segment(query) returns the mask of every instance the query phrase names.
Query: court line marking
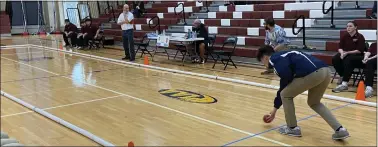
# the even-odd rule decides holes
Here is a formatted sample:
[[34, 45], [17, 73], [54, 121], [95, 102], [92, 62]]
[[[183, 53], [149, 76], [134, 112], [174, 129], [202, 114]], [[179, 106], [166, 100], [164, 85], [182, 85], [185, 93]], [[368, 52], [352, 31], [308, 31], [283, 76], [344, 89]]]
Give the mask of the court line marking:
[[[73, 53], [71, 51], [71, 54], [75, 54], [76, 56], [80, 56], [84, 58], [96, 59], [101, 61], [114, 62], [121, 62], [126, 64], [133, 65], [137, 68], [144, 68], [153, 69], [157, 70], [170, 72], [177, 73], [181, 74], [186, 73], [187, 76], [195, 76], [193, 75], [199, 76], [203, 78], [213, 79], [222, 81], [231, 82], [239, 84], [243, 84], [271, 89], [273, 89], [277, 90], [279, 86], [277, 86], [266, 84], [248, 81], [245, 81], [237, 79], [217, 76], [192, 72], [188, 72], [186, 71], [167, 68], [156, 66], [149, 65], [145, 65], [138, 63], [121, 61], [116, 59], [108, 58], [94, 55], [81, 53], [77, 52]], [[333, 95], [325, 94], [324, 94], [323, 98], [339, 101], [359, 104], [365, 106], [377, 107], [377, 103], [372, 102], [355, 100], [351, 98], [342, 97]], [[67, 53], [67, 51], [61, 50], [54, 48], [36, 45], [30, 45], [32, 46], [36, 46], [51, 50], [55, 50], [55, 51]], [[308, 91], [304, 91], [303, 95], [308, 95]]]
[[[256, 137], [257, 135], [261, 135], [272, 131], [275, 130], [279, 129], [281, 127], [285, 126], [285, 124], [281, 125], [278, 125], [280, 126], [274, 127], [272, 128], [261, 132], [256, 134], [245, 137], [231, 142], [227, 143], [221, 147], [226, 146], [240, 142], [244, 140], [246, 140], [250, 138]], [[307, 120], [314, 117], [319, 116], [319, 114], [315, 113], [317, 114], [310, 115], [306, 117], [302, 118], [298, 120], [297, 121], [297, 122], [301, 122], [302, 121]], [[346, 107], [350, 105], [354, 105], [351, 103], [343, 105], [342, 105], [332, 109], [330, 110], [333, 111]]]
[[[190, 117], [206, 122], [223, 127], [231, 130], [249, 135], [254, 135], [256, 134], [252, 133], [235, 128], [224, 124], [213, 121], [200, 117], [174, 109], [155, 103], [139, 98], [126, 94], [119, 92], [106, 88], [88, 83], [86, 82], [82, 82], [85, 84], [95, 87], [112, 92], [118, 94], [129, 97], [133, 99], [159, 107], [165, 109], [184, 115]], [[11, 59], [9, 59], [5, 57], [0, 57], [22, 64], [41, 70], [55, 75], [59, 75], [59, 74], [31, 65], [21, 62]], [[288, 144], [287, 144], [274, 140], [261, 136], [255, 136], [257, 137], [264, 140], [274, 143], [284, 146], [292, 146]], [[72, 79], [72, 78], [63, 76], [65, 78], [73, 80]]]
[[[90, 100], [79, 102], [68, 104], [62, 105], [51, 107], [46, 108], [42, 108], [42, 110], [49, 110], [59, 108], [71, 106], [75, 105], [88, 103], [104, 100], [111, 99], [123, 96], [121, 95], [115, 95], [117, 96], [112, 96], [98, 99]], [[3, 118], [13, 116], [21, 115], [29, 113], [33, 113], [35, 111], [26, 111], [24, 112], [16, 113], [12, 114], [2, 115], [1, 118]]]
[[[83, 57], [86, 59], [91, 60], [96, 60], [109, 63], [123, 66], [127, 67], [138, 68], [144, 69], [146, 68], [137, 67], [125, 64], [118, 63], [116, 62], [112, 62], [104, 60], [101, 60], [94, 58]], [[169, 72], [152, 69], [148, 69], [156, 72], [168, 73], [176, 75], [178, 75], [186, 77], [192, 77], [193, 79], [193, 76], [184, 75], [182, 74]], [[41, 50], [46, 50], [44, 49], [37, 48], [34, 46], [39, 46], [37, 45], [29, 47], [31, 48]], [[332, 100], [328, 99], [327, 98], [328, 102], [326, 103], [332, 103], [337, 104], [337, 102], [333, 102]], [[372, 110], [371, 110], [367, 108], [363, 107], [359, 107], [359, 108], [368, 110], [373, 111], [376, 109]], [[92, 62], [88, 61], [84, 60], [83, 62], [91, 63]], [[203, 80], [202, 79], [202, 78], [194, 77], [195, 78]], [[83, 58], [82, 57], [78, 55], [73, 55], [76, 56]], [[351, 103], [349, 102], [348, 102], [340, 101], [346, 103]], [[223, 82], [228, 82], [226, 81], [220, 81]], [[39, 47], [43, 47], [45, 46], [41, 46]], [[68, 53], [63, 53], [66, 54]], [[206, 79], [205, 77], [204, 79]], [[362, 106], [364, 106], [363, 104]]]
[[[231, 91], [226, 91], [233, 94], [235, 94], [246, 97], [250, 97], [252, 96], [248, 96], [244, 94], [236, 93], [235, 93]], [[177, 81], [172, 81], [174, 82], [190, 85], [200, 86], [202, 85], [198, 85], [187, 83], [185, 83]], [[327, 99], [327, 103], [340, 104], [340, 102], [338, 103]], [[158, 78], [162, 79], [167, 80], [167, 78], [159, 77], [161, 76], [155, 76]], [[114, 63], [110, 62], [113, 64], [121, 65], [125, 66], [126, 65], [118, 63]], [[216, 88], [212, 88], [219, 91], [224, 91]], [[182, 76], [183, 76], [182, 74], [172, 73], [170, 74], [176, 74]], [[89, 58], [91, 59], [87, 59], [90, 60], [97, 60], [98, 59]], [[189, 76], [189, 77], [197, 79], [199, 79], [194, 77]], [[82, 61], [84, 62], [88, 62], [88, 61], [84, 60], [86, 61]], [[162, 72], [160, 71], [154, 71], [157, 72]], [[105, 61], [100, 60], [100, 61], [105, 62]], [[341, 102], [344, 103], [348, 103], [346, 102]], [[301, 107], [304, 108], [308, 108], [306, 107]], [[131, 66], [127, 66], [125, 67], [129, 67]], [[197, 69], [193, 69], [191, 70], [195, 70]], [[254, 97], [252, 98], [256, 98], [258, 97]], [[155, 75], [150, 76], [152, 77]], [[90, 64], [91, 62], [89, 61], [89, 62]], [[204, 87], [206, 88], [207, 88], [209, 87]], [[39, 48], [34, 48], [37, 49]], [[43, 49], [38, 49], [41, 50]], [[168, 73], [170, 73], [169, 71]], [[143, 78], [142, 76], [141, 78]], [[203, 87], [205, 86], [201, 86]]]

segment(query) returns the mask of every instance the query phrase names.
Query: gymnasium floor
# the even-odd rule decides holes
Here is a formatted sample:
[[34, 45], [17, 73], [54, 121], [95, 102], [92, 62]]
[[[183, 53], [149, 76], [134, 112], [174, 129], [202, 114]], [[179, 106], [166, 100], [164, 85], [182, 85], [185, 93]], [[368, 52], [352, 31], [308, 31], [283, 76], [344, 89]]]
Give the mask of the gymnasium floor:
[[[326, 122], [307, 106], [305, 94], [295, 98], [296, 112], [299, 124], [302, 128], [303, 137], [299, 138], [280, 135], [275, 129], [285, 123], [283, 109], [279, 110], [274, 122], [268, 124], [262, 123], [262, 116], [271, 111], [276, 91], [263, 88], [213, 80], [143, 68], [86, 58], [70, 54], [42, 49], [38, 47], [26, 46], [1, 50], [1, 90], [73, 124], [115, 145], [124, 146], [130, 141], [134, 142], [136, 146], [148, 146], [153, 145], [166, 146], [170, 145], [195, 146], [203, 145], [220, 146], [226, 145], [235, 146], [361, 146], [376, 146], [376, 108], [323, 99], [323, 103], [330, 108], [339, 120], [351, 133], [351, 137], [344, 141], [334, 141], [330, 138], [333, 132]], [[1, 129], [25, 145], [85, 145], [90, 146], [98, 144], [4, 97], [1, 97]], [[273, 85], [278, 85], [277, 76], [261, 76], [260, 72], [264, 69], [239, 66], [239, 69], [228, 68], [225, 73], [218, 64], [216, 71], [211, 69], [212, 64], [179, 66], [180, 62], [168, 60], [164, 56], [156, 58], [155, 62], [150, 63], [155, 66], [166, 67], [188, 71], [229, 77]], [[0, 40], [3, 45], [32, 44], [57, 48], [61, 48], [60, 37], [49, 36], [48, 39], [59, 41], [41, 40], [37, 36], [15, 37]], [[173, 98], [175, 96], [164, 93], [165, 89], [176, 90], [185, 90], [208, 98], [206, 102], [212, 102], [216, 99], [216, 103], [194, 103]], [[104, 49], [96, 51], [79, 51], [105, 57], [118, 59], [122, 58], [122, 51]], [[338, 94], [338, 96], [353, 98], [355, 93], [351, 92]], [[367, 100], [376, 103], [376, 97]], [[331, 84], [329, 89], [333, 88], [335, 84]], [[328, 90], [327, 94], [335, 94]], [[142, 58], [136, 61], [142, 63]], [[194, 100], [189, 98], [185, 100]]]

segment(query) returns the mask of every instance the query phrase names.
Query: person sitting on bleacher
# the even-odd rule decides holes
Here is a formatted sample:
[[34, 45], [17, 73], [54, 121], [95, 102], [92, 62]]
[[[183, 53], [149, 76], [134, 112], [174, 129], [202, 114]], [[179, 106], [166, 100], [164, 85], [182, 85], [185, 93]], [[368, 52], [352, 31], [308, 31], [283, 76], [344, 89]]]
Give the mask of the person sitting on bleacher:
[[372, 15], [369, 17], [372, 19], [377, 19], [377, 1], [374, 1], [374, 4], [372, 10]]
[[[63, 35], [63, 38], [65, 43], [65, 47], [67, 47], [71, 45], [73, 47], [77, 46], [76, 45], [77, 31], [78, 30], [76, 26], [69, 21], [69, 19], [65, 19], [65, 27]], [[71, 41], [71, 44], [68, 40], [69, 37]]]
[[365, 83], [366, 87], [365, 92], [365, 97], [370, 98], [368, 97], [372, 97], [374, 93], [373, 84], [375, 73], [375, 72], [377, 69], [377, 44], [376, 42], [371, 44], [368, 51], [366, 52], [365, 53], [364, 59], [362, 61], [365, 65], [364, 71], [365, 75]]
[[204, 40], [202, 41], [196, 41], [196, 52], [199, 53], [200, 59], [201, 57], [200, 62], [202, 64], [204, 64], [205, 60], [205, 52], [208, 47], [209, 40], [208, 37], [208, 32], [205, 26], [201, 21], [202, 20], [196, 19], [193, 23], [193, 32], [197, 33], [197, 37], [200, 38], [204, 38]]
[[[281, 27], [275, 24], [275, 22], [273, 18], [267, 18], [264, 23], [265, 31], [266, 29], [265, 45], [269, 45], [273, 47], [275, 52], [286, 50], [288, 49], [288, 46], [290, 42], [286, 36], [286, 34], [285, 30]], [[265, 71], [260, 74], [268, 74], [273, 73], [273, 69], [270, 67]]]
[[83, 41], [83, 36], [85, 29], [82, 28], [85, 28], [86, 24], [85, 21], [81, 21], [80, 23], [81, 29], [80, 33], [77, 35], [77, 41], [76, 39], [77, 49], [80, 49], [84, 46]]
[[338, 53], [333, 57], [332, 62], [333, 65], [336, 71], [340, 76], [340, 77], [338, 84], [339, 84], [335, 89], [331, 90], [336, 93], [344, 91], [348, 89], [348, 82], [351, 76], [354, 69], [354, 68], [359, 67], [363, 67], [362, 63], [363, 57], [362, 53], [363, 54], [365, 50], [366, 46], [365, 45], [365, 40], [364, 36], [357, 31], [357, 24], [353, 21], [347, 23], [347, 33], [343, 36], [341, 37], [339, 45]]

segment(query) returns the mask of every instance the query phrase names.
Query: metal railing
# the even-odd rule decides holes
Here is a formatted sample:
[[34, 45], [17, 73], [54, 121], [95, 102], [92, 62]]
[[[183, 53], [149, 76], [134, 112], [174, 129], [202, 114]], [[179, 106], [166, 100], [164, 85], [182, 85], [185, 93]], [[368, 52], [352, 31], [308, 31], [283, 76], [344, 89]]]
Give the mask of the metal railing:
[[[155, 16], [151, 18], [148, 23], [149, 27], [149, 28], [154, 29], [157, 27], [158, 27], [158, 33], [161, 34], [161, 33], [160, 18], [157, 16]], [[154, 25], [156, 26], [151, 26], [153, 23], [150, 22], [152, 21], [153, 22], [154, 19], [157, 19], [157, 24]]]
[[77, 4], [77, 8], [79, 11], [81, 17], [92, 19], [92, 17], [89, 4], [87, 3], [80, 3], [82, 4]]
[[[292, 31], [294, 35], [298, 35], [302, 30], [302, 33], [303, 49], [307, 49], [308, 48], [305, 41], [306, 37], [305, 28], [305, 17], [304, 15], [300, 15], [295, 21], [293, 25], [292, 26]], [[299, 28], [297, 32], [295, 32], [295, 30], [297, 27], [297, 21], [300, 19], [302, 19], [302, 27]]]
[[322, 10], [323, 14], [329, 14], [327, 13], [331, 12], [331, 23], [330, 28], [335, 28], [334, 21], [334, 1], [331, 1], [331, 7], [326, 10], [325, 7], [325, 5], [327, 1], [324, 1], [322, 6]]
[[[174, 11], [175, 15], [178, 15], [182, 13], [183, 18], [184, 22], [184, 25], [187, 25], [185, 13], [185, 10], [184, 3], [179, 3], [175, 8], [174, 6]], [[182, 8], [182, 12], [181, 10], [179, 13], [177, 13], [176, 8], [178, 8], [181, 4]]]
[[67, 16], [70, 22], [76, 25], [76, 26], [80, 26], [80, 21], [82, 20], [80, 14], [79, 9], [77, 8], [67, 8], [66, 10]]
[[206, 1], [203, 3], [203, 1], [198, 1], [198, 3], [202, 3], [204, 4], [206, 8], [206, 12], [209, 12], [208, 6], [208, 2]]
[[107, 2], [108, 7], [106, 8], [105, 9], [105, 13], [106, 15], [110, 14], [113, 16], [109, 18], [109, 21], [116, 21], [116, 18], [113, 6], [111, 6], [110, 7], [109, 2]]

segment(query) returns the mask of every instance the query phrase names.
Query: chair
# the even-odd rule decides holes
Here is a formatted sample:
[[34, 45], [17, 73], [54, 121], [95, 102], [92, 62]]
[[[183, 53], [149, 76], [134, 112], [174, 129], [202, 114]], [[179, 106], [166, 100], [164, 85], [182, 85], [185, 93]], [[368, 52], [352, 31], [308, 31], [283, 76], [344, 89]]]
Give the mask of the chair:
[[[214, 64], [212, 68], [214, 68], [218, 60], [219, 60], [225, 65], [224, 70], [226, 69], [229, 62], [231, 62], [235, 68], [237, 68], [232, 59], [230, 58], [233, 56], [237, 43], [237, 37], [234, 36], [228, 37], [223, 44], [221, 50], [215, 50], [211, 53], [217, 56], [215, 59], [215, 60]], [[229, 44], [233, 46], [234, 47], [230, 50], [225, 50], [225, 45], [229, 45]], [[225, 62], [227, 63], [224, 63]]]
[[175, 44], [174, 46], [176, 47], [176, 51], [177, 50], [175, 55], [174, 58], [175, 59], [179, 52], [181, 53], [182, 57], [181, 61], [182, 60], [183, 62], [185, 58], [187, 53], [186, 47], [182, 42], [179, 44]]
[[206, 57], [205, 62], [207, 62], [209, 55], [211, 56], [213, 60], [215, 60], [214, 56], [212, 54], [214, 49], [213, 47], [215, 43], [216, 37], [216, 35], [214, 34], [212, 34], [208, 36], [209, 42], [209, 44], [206, 50], [206, 54], [205, 52]]
[[[150, 52], [147, 48], [149, 45], [150, 39], [148, 39], [147, 33], [146, 36], [145, 34], [140, 42], [137, 42], [133, 44], [138, 46], [135, 54], [137, 54], [140, 49], [142, 52], [140, 57], [144, 56], [143, 55], [147, 53], [148, 54], [152, 57], [152, 54]], [[147, 40], [147, 42], [144, 41]], [[141, 48], [142, 47], [144, 48]]]
[[97, 49], [101, 48], [100, 47], [101, 44], [103, 49], [104, 47], [104, 42], [105, 38], [102, 34], [99, 38], [95, 39], [95, 38], [88, 41], [89, 49], [95, 48]]

